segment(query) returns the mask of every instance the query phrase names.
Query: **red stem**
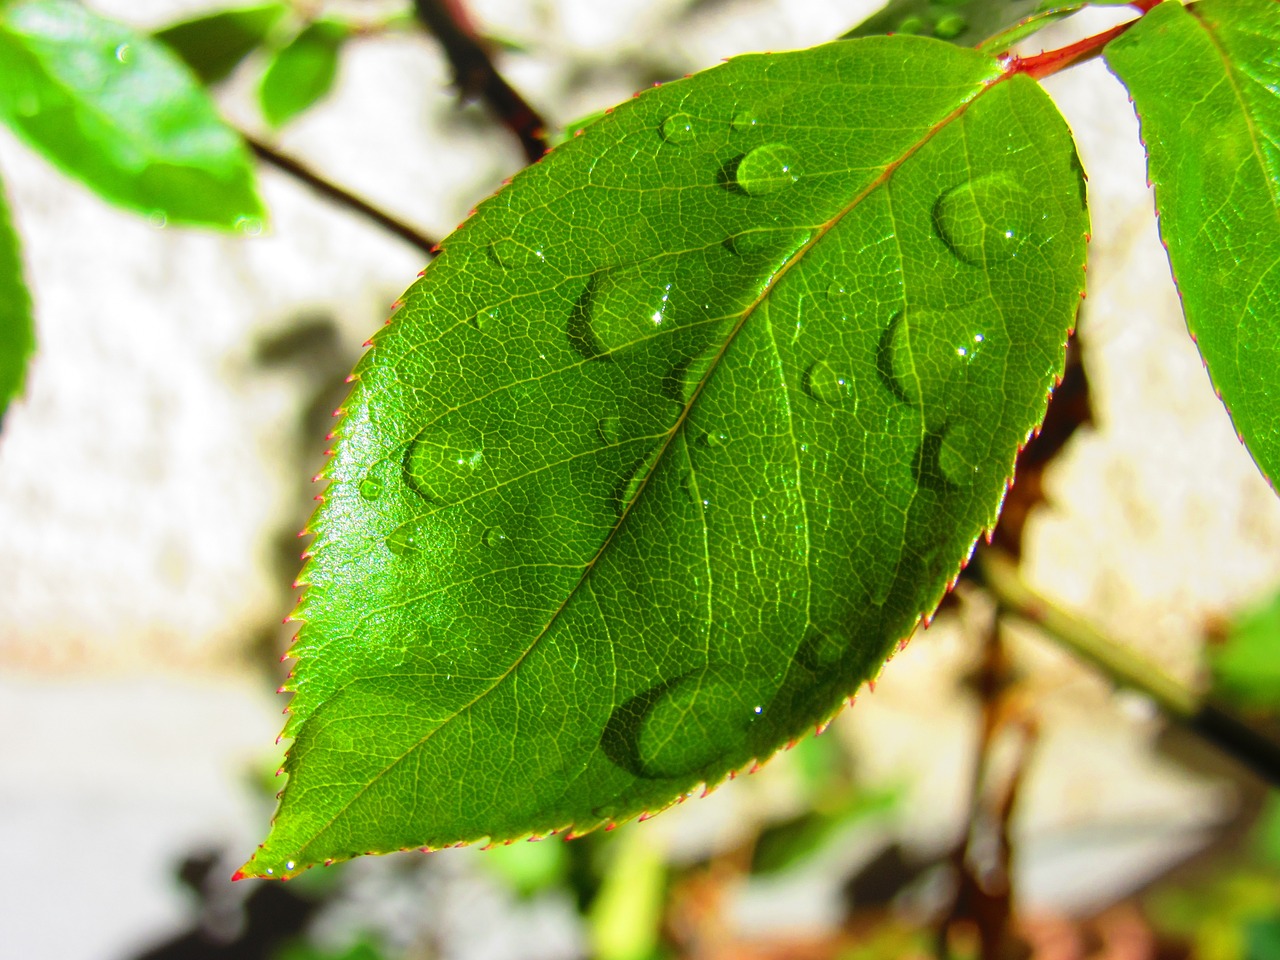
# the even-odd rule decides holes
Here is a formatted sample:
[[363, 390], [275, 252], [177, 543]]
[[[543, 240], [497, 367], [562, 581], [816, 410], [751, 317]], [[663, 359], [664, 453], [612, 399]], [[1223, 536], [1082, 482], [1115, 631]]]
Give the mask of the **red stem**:
[[[1036, 80], [1042, 79], [1070, 66], [1099, 55], [1107, 43], [1126, 32], [1138, 21], [1142, 16], [1067, 46], [1026, 57], [1006, 56], [1003, 61], [1005, 74], [1024, 73]], [[1130, 5], [1140, 10], [1143, 15], [1163, 0], [1131, 0]]]

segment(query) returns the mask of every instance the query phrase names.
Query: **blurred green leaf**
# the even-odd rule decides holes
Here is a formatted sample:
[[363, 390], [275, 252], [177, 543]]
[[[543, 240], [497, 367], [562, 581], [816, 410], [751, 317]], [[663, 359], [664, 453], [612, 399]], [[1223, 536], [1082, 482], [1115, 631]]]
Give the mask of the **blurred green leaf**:
[[1238, 615], [1231, 624], [1224, 642], [1207, 646], [1207, 653], [1215, 691], [1242, 707], [1258, 709], [1280, 711], [1280, 592], [1267, 601]]
[[289, 8], [282, 2], [269, 2], [233, 9], [223, 10], [176, 23], [155, 32], [152, 36], [172, 48], [196, 73], [207, 85], [224, 79], [251, 52], [263, 44], [272, 30]]
[[[1084, 2], [1056, 2], [1052, 0], [891, 0], [888, 4], [844, 35], [848, 38], [888, 34], [904, 34], [928, 36], [966, 46], [971, 46], [991, 54], [1001, 53], [1017, 41], [1057, 20], [1083, 9], [1088, 4]], [[1093, 0], [1101, 5], [1123, 5], [1130, 0]]]
[[383, 960], [385, 955], [372, 940], [360, 939], [347, 948], [332, 949], [315, 945], [303, 940], [294, 940], [275, 953], [273, 960]]
[[548, 839], [537, 842], [516, 842], [508, 844], [499, 844], [482, 852], [481, 863], [501, 878], [519, 895], [526, 896], [537, 893], [561, 883], [565, 879], [568, 869], [568, 858], [565, 843], [557, 839]]
[[590, 909], [589, 931], [593, 960], [648, 960], [656, 955], [666, 888], [667, 869], [660, 850], [655, 845], [656, 835], [636, 825], [629, 825], [609, 851], [611, 855], [599, 892]]
[[353, 34], [350, 26], [335, 20], [323, 19], [311, 23], [275, 54], [264, 75], [259, 90], [260, 103], [264, 116], [271, 125], [279, 127], [312, 106], [330, 91], [336, 75], [339, 53], [343, 43]]
[[0, 422], [10, 401], [20, 394], [23, 387], [27, 363], [35, 345], [31, 300], [24, 279], [18, 238], [13, 228], [2, 185], [0, 185]]
[[796, 865], [823, 849], [846, 828], [867, 818], [892, 811], [901, 799], [900, 792], [889, 790], [862, 791], [849, 789], [840, 794], [819, 799], [813, 808], [792, 818], [766, 826], [760, 833], [752, 853], [752, 873], [765, 874], [779, 872]]
[[258, 223], [264, 212], [256, 193], [250, 157], [239, 136], [221, 120], [207, 94], [180, 59], [164, 45], [67, 0], [35, 0], [0, 6], [0, 117], [28, 143], [64, 171], [112, 202], [176, 223], [201, 224], [229, 228]]
[[1236, 428], [1263, 474], [1280, 485], [1280, 394], [1276, 379], [1280, 366], [1280, 55], [1280, 4], [1272, 0], [1203, 0], [1194, 4], [1160, 3], [1103, 50], [1107, 63], [1129, 90], [1140, 120], [1161, 231], [1191, 333]]

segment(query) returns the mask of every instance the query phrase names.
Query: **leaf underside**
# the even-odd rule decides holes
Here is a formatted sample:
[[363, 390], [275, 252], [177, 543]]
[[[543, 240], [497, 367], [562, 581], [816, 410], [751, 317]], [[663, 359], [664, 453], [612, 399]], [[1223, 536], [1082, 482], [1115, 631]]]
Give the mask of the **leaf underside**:
[[1203, 0], [1191, 7], [1163, 2], [1105, 49], [1107, 63], [1129, 90], [1139, 116], [1162, 233], [1187, 320], [1210, 375], [1251, 455], [1274, 488], [1280, 475], [1280, 55], [1280, 4], [1272, 0]]
[[240, 137], [222, 121], [203, 87], [168, 47], [67, 0], [36, 0], [0, 5], [0, 118], [51, 162], [111, 202], [176, 223], [200, 224], [231, 228], [264, 214], [254, 188], [252, 164]]
[[1041, 418], [1081, 296], [1086, 225], [1082, 175], [1066, 125], [1034, 80], [1002, 74], [993, 59], [928, 39], [894, 37], [838, 42], [803, 52], [748, 56], [636, 97], [516, 178], [451, 237], [357, 368], [304, 571], [286, 786], [270, 836], [241, 875], [276, 876], [366, 852], [588, 829], [661, 808], [703, 783], [714, 784], [827, 719], [941, 597], [982, 530], [993, 525], [1018, 448]]

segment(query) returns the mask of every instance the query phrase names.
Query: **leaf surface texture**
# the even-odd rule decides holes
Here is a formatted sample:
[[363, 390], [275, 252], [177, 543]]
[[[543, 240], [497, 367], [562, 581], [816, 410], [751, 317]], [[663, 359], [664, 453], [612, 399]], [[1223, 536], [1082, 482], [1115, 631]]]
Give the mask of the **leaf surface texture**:
[[940, 598], [981, 531], [993, 524], [1018, 447], [1040, 420], [1081, 295], [1086, 220], [1082, 178], [1068, 129], [1036, 82], [1003, 75], [993, 59], [928, 39], [894, 37], [839, 42], [797, 53], [748, 56], [636, 97], [517, 177], [451, 237], [357, 368], [304, 571], [286, 789], [269, 839], [243, 872], [274, 877], [352, 854], [599, 826], [663, 807], [703, 782], [714, 783], [828, 718]]

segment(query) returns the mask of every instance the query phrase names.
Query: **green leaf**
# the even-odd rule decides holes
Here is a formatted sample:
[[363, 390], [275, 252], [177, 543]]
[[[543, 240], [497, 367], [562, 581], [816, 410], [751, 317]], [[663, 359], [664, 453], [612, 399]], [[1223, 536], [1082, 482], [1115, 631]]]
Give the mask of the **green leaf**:
[[1162, 2], [1104, 50], [1107, 63], [1128, 89], [1138, 111], [1163, 237], [1188, 322], [1214, 384], [1259, 468], [1274, 485], [1280, 477], [1280, 230], [1280, 27], [1280, 5], [1272, 0], [1203, 0], [1191, 7]]
[[941, 597], [982, 531], [993, 526], [1017, 450], [1042, 417], [1081, 295], [1086, 219], [1081, 171], [1067, 127], [1041, 87], [975, 52], [916, 37], [844, 41], [796, 53], [746, 57], [631, 99], [519, 176], [452, 236], [360, 364], [326, 475], [331, 482], [314, 522], [291, 707], [289, 778], [270, 838], [242, 874], [283, 876], [314, 862], [374, 851], [594, 827], [663, 807], [704, 782], [715, 783], [828, 718]]
[[268, 2], [240, 8], [220, 11], [175, 23], [154, 33], [154, 38], [166, 44], [180, 56], [207, 85], [223, 80], [250, 53], [262, 45], [289, 7], [280, 2]]
[[[846, 34], [845, 39], [888, 34], [904, 34], [926, 36], [977, 48], [994, 55], [1005, 51], [1018, 41], [1055, 21], [1074, 13], [1091, 4], [1083, 2], [1058, 2], [1054, 0], [892, 0], [886, 5]], [[1094, 5], [1123, 5], [1130, 0], [1094, 0]]]
[[1243, 707], [1280, 710], [1280, 593], [1265, 603], [1243, 613], [1233, 621], [1223, 644], [1207, 648], [1215, 689]]
[[343, 44], [351, 35], [351, 26], [333, 20], [323, 19], [309, 24], [288, 44], [278, 51], [265, 72], [259, 91], [260, 103], [265, 119], [274, 126], [281, 126], [312, 106], [328, 93], [335, 79], [339, 52]]
[[0, 6], [0, 117], [33, 147], [66, 172], [112, 202], [177, 223], [235, 227], [264, 215], [255, 191], [250, 158], [239, 136], [221, 120], [204, 89], [169, 48], [67, 0], [37, 0]]
[[9, 402], [21, 393], [27, 363], [35, 347], [31, 299], [24, 281], [18, 237], [13, 229], [3, 190], [0, 185], [0, 421], [2, 421]]

